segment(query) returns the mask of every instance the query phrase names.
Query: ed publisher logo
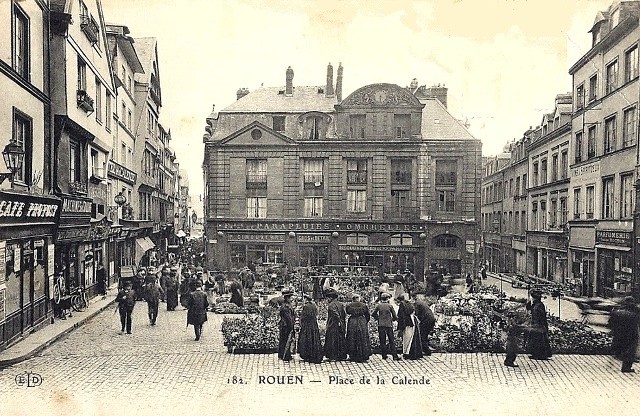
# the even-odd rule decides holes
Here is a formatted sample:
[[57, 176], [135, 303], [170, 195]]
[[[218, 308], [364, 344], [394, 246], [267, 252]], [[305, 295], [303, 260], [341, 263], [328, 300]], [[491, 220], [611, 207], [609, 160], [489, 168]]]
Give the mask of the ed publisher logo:
[[41, 385], [43, 381], [43, 377], [37, 373], [29, 372], [25, 372], [15, 376], [15, 382], [17, 386], [22, 387], [36, 387]]

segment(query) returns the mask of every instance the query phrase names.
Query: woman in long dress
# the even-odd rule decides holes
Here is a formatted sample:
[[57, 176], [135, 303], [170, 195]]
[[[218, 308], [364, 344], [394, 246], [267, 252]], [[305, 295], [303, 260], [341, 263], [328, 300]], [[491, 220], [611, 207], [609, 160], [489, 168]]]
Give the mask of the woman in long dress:
[[345, 330], [345, 323], [346, 315], [344, 306], [341, 302], [337, 300], [338, 294], [335, 289], [331, 288], [324, 291], [325, 297], [329, 300], [324, 351], [324, 355], [330, 360], [338, 361], [346, 359], [347, 355], [346, 349]]
[[361, 302], [359, 295], [353, 295], [353, 302], [346, 306], [346, 312], [349, 316], [346, 334], [347, 352], [351, 361], [360, 362], [364, 362], [368, 360], [372, 353], [371, 344], [368, 331], [368, 323], [370, 319], [370, 314], [367, 305]]
[[415, 315], [415, 308], [405, 297], [405, 295], [401, 295], [399, 300], [398, 321], [398, 330], [402, 336], [403, 350], [403, 357], [406, 359], [419, 359], [423, 357], [423, 353], [421, 339], [419, 324], [419, 321]]
[[300, 358], [306, 361], [314, 363], [321, 363], [323, 359], [323, 352], [317, 318], [318, 311], [316, 306], [309, 295], [305, 295], [305, 304], [302, 309], [300, 317], [300, 330], [298, 342], [298, 350]]
[[548, 333], [548, 325], [545, 307], [541, 300], [542, 293], [534, 289], [530, 294], [534, 302], [527, 305], [531, 311], [531, 326], [529, 329], [527, 338], [526, 349], [531, 359], [542, 360], [546, 360], [552, 356], [551, 348]]

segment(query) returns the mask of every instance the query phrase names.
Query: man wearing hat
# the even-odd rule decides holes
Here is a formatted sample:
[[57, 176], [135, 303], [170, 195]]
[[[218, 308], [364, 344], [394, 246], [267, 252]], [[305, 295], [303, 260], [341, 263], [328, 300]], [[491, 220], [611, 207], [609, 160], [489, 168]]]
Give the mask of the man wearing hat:
[[397, 354], [395, 346], [395, 341], [393, 329], [393, 321], [397, 321], [397, 317], [394, 307], [388, 302], [392, 295], [386, 292], [382, 292], [380, 295], [380, 303], [377, 304], [372, 314], [372, 315], [378, 322], [378, 330], [382, 359], [386, 360], [388, 352], [391, 352], [394, 360], [400, 360]]
[[171, 267], [170, 271], [165, 276], [165, 291], [166, 299], [167, 311], [174, 311], [177, 306], [178, 302], [178, 296], [177, 289], [178, 291], [177, 271], [177, 267]]
[[324, 291], [324, 296], [329, 300], [324, 350], [324, 354], [329, 360], [338, 361], [346, 359], [347, 355], [346, 346], [346, 312], [343, 303], [338, 300], [339, 294], [335, 289], [330, 287]]
[[541, 300], [543, 294], [538, 290], [532, 290], [530, 294], [532, 301], [527, 305], [531, 312], [531, 327], [529, 328], [527, 340], [527, 351], [531, 359], [540, 360], [546, 360], [552, 356], [548, 331], [548, 326], [546, 309]]
[[126, 330], [127, 334], [132, 334], [132, 315], [136, 300], [136, 296], [134, 291], [132, 288], [132, 282], [127, 281], [116, 297], [115, 302], [118, 303], [118, 308], [121, 324], [121, 334]]
[[188, 311], [187, 314], [187, 325], [193, 325], [195, 333], [195, 341], [199, 341], [201, 336], [203, 324], [207, 321], [207, 309], [209, 305], [206, 295], [202, 289], [202, 283], [196, 281], [195, 285], [196, 287], [194, 291], [189, 296], [186, 302]]
[[291, 348], [290, 348], [292, 341], [290, 338], [294, 336], [294, 325], [295, 321], [294, 312], [291, 303], [292, 291], [288, 289], [283, 289], [282, 294], [284, 301], [280, 307], [279, 314], [280, 318], [279, 325], [279, 335], [278, 358], [284, 361], [291, 361]]
[[640, 322], [640, 312], [633, 296], [627, 296], [620, 302], [620, 306], [612, 311], [609, 320], [609, 326], [613, 336], [612, 351], [615, 357], [622, 361], [622, 367], [621, 371], [624, 373], [631, 373], [636, 371], [631, 368], [634, 361], [639, 338], [639, 333], [638, 326]]

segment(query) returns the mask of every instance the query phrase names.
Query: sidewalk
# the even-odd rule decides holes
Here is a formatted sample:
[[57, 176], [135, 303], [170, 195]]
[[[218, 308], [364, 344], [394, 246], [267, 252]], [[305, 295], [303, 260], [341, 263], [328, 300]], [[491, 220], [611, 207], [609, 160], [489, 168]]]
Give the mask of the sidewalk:
[[53, 324], [49, 324], [32, 333], [26, 333], [16, 342], [4, 350], [0, 351], [0, 369], [25, 360], [34, 356], [56, 341], [64, 337], [75, 329], [83, 325], [92, 318], [114, 303], [117, 292], [117, 285], [113, 285], [110, 289], [108, 295], [104, 299], [100, 296], [90, 300], [87, 309], [82, 312], [73, 312], [71, 317], [67, 316], [66, 320], [56, 319]]

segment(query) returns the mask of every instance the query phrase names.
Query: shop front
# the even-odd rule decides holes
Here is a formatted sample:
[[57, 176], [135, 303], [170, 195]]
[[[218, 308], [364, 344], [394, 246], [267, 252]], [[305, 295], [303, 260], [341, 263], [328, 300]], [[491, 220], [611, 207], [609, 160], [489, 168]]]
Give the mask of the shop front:
[[541, 231], [527, 231], [527, 252], [529, 255], [529, 269], [531, 273], [541, 278], [553, 281], [559, 283], [565, 282], [567, 275], [567, 250], [568, 240], [565, 233]]
[[595, 240], [595, 227], [591, 225], [583, 226], [571, 226], [570, 231], [568, 257], [571, 263], [571, 273], [568, 282], [572, 287], [576, 295], [590, 297], [595, 296], [595, 269], [596, 265]]
[[38, 326], [47, 323], [52, 311], [50, 300], [52, 293], [54, 266], [53, 268], [54, 250], [53, 239], [60, 214], [60, 199], [42, 195], [29, 195], [0, 191], [0, 348], [4, 347], [20, 336], [31, 331]]
[[634, 290], [633, 269], [632, 240], [632, 234], [630, 231], [610, 230], [596, 230], [596, 244], [598, 263], [598, 277], [596, 287], [596, 292], [598, 296], [605, 297], [620, 297], [630, 295]]
[[378, 269], [382, 267], [385, 273], [395, 273], [399, 271], [410, 270], [417, 278], [422, 279], [424, 268], [424, 247], [423, 238], [425, 225], [413, 223], [375, 223], [332, 221], [325, 222], [307, 221], [268, 221], [236, 220], [212, 222], [208, 228], [208, 244], [207, 251], [209, 268], [237, 269], [247, 266], [287, 264], [291, 267], [303, 267], [333, 265], [342, 265], [346, 267], [369, 267]]
[[91, 223], [92, 199], [80, 196], [61, 196], [62, 206], [60, 217], [60, 224], [56, 236], [55, 271], [56, 276], [62, 278], [64, 288], [63, 292], [67, 292], [73, 289], [84, 285], [82, 278], [86, 253], [89, 249], [88, 239]]

